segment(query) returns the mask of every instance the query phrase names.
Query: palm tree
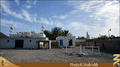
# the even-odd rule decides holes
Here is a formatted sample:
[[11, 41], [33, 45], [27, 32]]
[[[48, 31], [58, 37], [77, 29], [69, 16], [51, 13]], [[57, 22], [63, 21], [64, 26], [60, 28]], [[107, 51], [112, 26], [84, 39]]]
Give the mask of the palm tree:
[[44, 33], [45, 33], [47, 37], [49, 37], [50, 40], [55, 40], [57, 38], [55, 37], [61, 36], [65, 36], [69, 33], [69, 34], [73, 35], [70, 33], [68, 32], [70, 31], [66, 30], [62, 30], [62, 28], [58, 27], [54, 27], [54, 29], [53, 27], [51, 31], [47, 30], [44, 31]]
[[70, 32], [68, 30], [64, 30], [64, 34], [65, 36]]
[[52, 39], [51, 34], [52, 36], [51, 31], [47, 30], [46, 30], [44, 32], [47, 38], [48, 36], [50, 40]]
[[62, 30], [60, 27], [56, 27], [52, 28], [52, 31], [51, 31], [53, 38], [54, 41], [56, 38], [57, 37], [61, 34]]

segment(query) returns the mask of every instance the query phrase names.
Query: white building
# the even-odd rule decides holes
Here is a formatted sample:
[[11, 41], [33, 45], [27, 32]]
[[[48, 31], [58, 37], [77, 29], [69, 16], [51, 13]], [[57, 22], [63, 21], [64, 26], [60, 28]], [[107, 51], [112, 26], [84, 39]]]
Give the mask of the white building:
[[59, 47], [65, 47], [68, 46], [66, 47], [73, 46], [75, 47], [75, 40], [76, 40], [75, 36], [71, 36], [67, 35], [68, 36], [60, 36], [55, 39], [59, 42]]
[[51, 42], [46, 36], [44, 33], [44, 26], [42, 26], [42, 31], [41, 29], [42, 33], [33, 34], [31, 33], [23, 34], [25, 33], [21, 34], [20, 33], [18, 34], [12, 34], [13, 30], [13, 26], [11, 26], [10, 31], [9, 37], [5, 37], [5, 35], [1, 33], [0, 36], [0, 48], [39, 48], [37, 49], [41, 48], [45, 48], [49, 49], [47, 48], [51, 49]]

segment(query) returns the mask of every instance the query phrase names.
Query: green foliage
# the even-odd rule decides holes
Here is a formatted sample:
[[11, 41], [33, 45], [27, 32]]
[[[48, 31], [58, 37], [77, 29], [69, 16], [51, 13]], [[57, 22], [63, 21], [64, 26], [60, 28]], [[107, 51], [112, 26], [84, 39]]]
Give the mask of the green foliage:
[[78, 40], [83, 39], [87, 39], [83, 36], [81, 37], [75, 38]]
[[94, 40], [92, 39], [86, 39], [86, 42], [92, 42]]
[[52, 27], [51, 33], [53, 37], [53, 40], [55, 40], [57, 36], [58, 37], [62, 32], [62, 28], [58, 27], [54, 27], [53, 29]]
[[66, 36], [68, 36], [66, 35], [70, 32], [67, 30], [63, 30], [61, 34], [61, 35]]
[[35, 34], [35, 31], [31, 31], [32, 34]]
[[99, 35], [101, 36], [95, 39], [105, 39], [110, 38], [105, 35]]
[[47, 38], [48, 36], [50, 40], [53, 38], [51, 32], [52, 31], [46, 30], [44, 32], [46, 35]]
[[62, 28], [58, 27], [54, 27], [54, 29], [53, 27], [51, 31], [47, 30], [44, 31], [44, 33], [45, 33], [47, 37], [49, 37], [50, 40], [56, 40], [56, 37], [61, 36], [65, 36], [70, 32], [67, 30], [62, 30]]

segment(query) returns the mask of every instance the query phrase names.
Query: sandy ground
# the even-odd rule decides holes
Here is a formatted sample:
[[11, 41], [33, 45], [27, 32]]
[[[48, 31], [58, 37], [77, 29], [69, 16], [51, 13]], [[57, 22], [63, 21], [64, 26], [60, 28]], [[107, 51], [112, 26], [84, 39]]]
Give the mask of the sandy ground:
[[[64, 52], [67, 50], [63, 49], [0, 49], [0, 51], [2, 54], [0, 55], [9, 61], [12, 62], [114, 62], [113, 60], [113, 56], [114, 52], [112, 53], [110, 53], [106, 51], [100, 53], [100, 55], [95, 53], [86, 55], [81, 56], [83, 57], [78, 57], [77, 53], [78, 55], [79, 53], [79, 49], [75, 49], [74, 48], [73, 53], [68, 53]], [[92, 51], [89, 49], [85, 50], [89, 52], [88, 53]]]

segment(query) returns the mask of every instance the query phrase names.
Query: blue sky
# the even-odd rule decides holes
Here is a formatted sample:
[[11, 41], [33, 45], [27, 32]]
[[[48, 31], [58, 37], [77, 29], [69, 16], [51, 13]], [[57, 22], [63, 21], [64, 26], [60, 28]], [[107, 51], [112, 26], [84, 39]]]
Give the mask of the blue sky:
[[111, 35], [119, 36], [119, 19], [120, 15], [119, 10], [119, 6], [120, 6], [118, 1], [42, 1], [36, 0], [28, 1], [30, 0], [23, 1], [17, 0], [13, 0], [11, 1], [1, 1], [1, 32], [9, 36], [9, 34], [10, 26], [13, 24], [14, 33], [19, 32], [25, 32], [23, 31], [29, 32], [34, 30], [36, 33], [40, 33], [41, 27], [43, 24], [45, 28], [45, 30], [51, 30], [51, 28], [56, 27], [60, 27], [64, 30], [69, 30], [72, 34], [73, 35], [77, 37], [80, 36], [80, 37], [82, 36], [86, 37], [87, 30], [91, 38], [94, 37], [98, 37], [100, 33], [100, 35], [107, 35], [108, 37], [108, 30], [111, 29], [110, 34]]

